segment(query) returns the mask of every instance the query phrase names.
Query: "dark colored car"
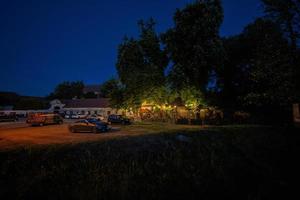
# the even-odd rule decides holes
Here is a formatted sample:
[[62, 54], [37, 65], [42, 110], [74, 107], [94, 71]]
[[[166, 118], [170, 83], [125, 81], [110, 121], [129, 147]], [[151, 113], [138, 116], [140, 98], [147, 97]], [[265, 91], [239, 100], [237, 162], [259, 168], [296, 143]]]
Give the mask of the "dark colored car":
[[6, 114], [4, 115], [0, 115], [0, 122], [5, 122], [18, 121], [18, 119], [16, 115], [11, 114], [7, 115]]
[[114, 115], [109, 115], [108, 120], [106, 120], [110, 123], [115, 124], [122, 124], [126, 125], [124, 124], [128, 125], [132, 123], [131, 122], [130, 119], [121, 115], [116, 115], [112, 114]]
[[76, 122], [70, 125], [69, 124], [69, 129], [72, 133], [79, 132], [90, 132], [94, 133], [103, 132], [107, 132], [109, 129], [108, 124], [97, 120], [80, 120]]

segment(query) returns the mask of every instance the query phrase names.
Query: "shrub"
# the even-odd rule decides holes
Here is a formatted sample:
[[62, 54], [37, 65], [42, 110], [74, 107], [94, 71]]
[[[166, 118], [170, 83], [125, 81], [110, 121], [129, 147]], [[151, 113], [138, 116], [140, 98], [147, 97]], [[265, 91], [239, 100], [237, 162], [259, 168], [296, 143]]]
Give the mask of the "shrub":
[[176, 120], [176, 124], [189, 124], [189, 120], [186, 118], [180, 118]]
[[235, 113], [234, 111], [233, 117], [234, 123], [238, 123], [241, 124], [245, 123], [249, 123], [250, 117], [251, 115], [249, 113], [241, 111], [236, 111]]

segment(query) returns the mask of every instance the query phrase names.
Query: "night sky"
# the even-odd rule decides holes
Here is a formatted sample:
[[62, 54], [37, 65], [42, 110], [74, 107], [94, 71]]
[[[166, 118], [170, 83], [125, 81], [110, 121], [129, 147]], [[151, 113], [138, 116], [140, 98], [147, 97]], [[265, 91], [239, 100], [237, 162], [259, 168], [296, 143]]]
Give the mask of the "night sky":
[[[190, 0], [92, 0], [0, 0], [0, 24], [1, 28], [0, 35], [0, 91], [12, 91], [24, 95], [44, 96], [50, 93], [59, 82], [66, 81], [82, 80], [86, 84], [98, 84], [116, 76], [115, 66], [117, 54], [117, 47], [125, 35], [132, 36], [138, 36], [137, 21], [141, 19], [154, 18], [157, 23], [156, 30], [160, 33], [172, 26], [172, 16], [176, 9], [184, 7], [189, 2], [194, 2]], [[261, 4], [259, 0], [223, 0], [225, 18], [221, 31], [222, 36], [232, 35], [241, 32], [244, 26], [262, 14]]]

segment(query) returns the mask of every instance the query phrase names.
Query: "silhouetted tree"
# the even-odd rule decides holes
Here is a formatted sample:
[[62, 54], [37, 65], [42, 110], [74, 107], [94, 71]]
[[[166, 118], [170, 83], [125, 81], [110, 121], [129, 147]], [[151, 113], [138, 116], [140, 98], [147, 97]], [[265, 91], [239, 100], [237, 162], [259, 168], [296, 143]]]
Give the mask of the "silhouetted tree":
[[275, 21], [280, 24], [283, 31], [288, 34], [289, 39], [293, 50], [296, 50], [297, 46], [297, 40], [299, 39], [300, 35], [300, 1], [298, 0], [262, 0], [266, 14], [270, 19]]
[[54, 91], [54, 92], [49, 95], [48, 99], [56, 99], [54, 98], [61, 99], [66, 99], [79, 98], [83, 97], [83, 93], [84, 85], [82, 81], [78, 81], [72, 82], [64, 81], [66, 82], [61, 83], [58, 85], [56, 87]]
[[31, 97], [21, 97], [19, 101], [15, 103], [14, 108], [16, 110], [31, 110], [48, 109], [50, 107], [48, 101], [44, 100], [46, 99]]
[[[291, 47], [291, 56], [290, 58], [294, 67], [293, 72], [294, 75], [293, 80], [294, 80], [295, 90], [300, 91], [300, 81], [298, 77], [300, 76], [300, 55], [298, 47], [299, 47], [300, 29], [300, 0], [261, 0], [264, 4], [265, 12], [268, 18], [279, 24], [281, 28], [289, 40]], [[298, 94], [297, 101], [300, 101], [300, 94]]]
[[97, 94], [96, 94], [93, 92], [88, 92], [84, 94], [83, 93], [83, 97], [87, 99], [92, 99], [97, 98]]
[[127, 104], [133, 107], [139, 107], [143, 99], [147, 94], [151, 93], [152, 88], [157, 87], [164, 83], [164, 70], [168, 63], [167, 57], [160, 47], [160, 41], [154, 29], [155, 24], [152, 18], [148, 21], [139, 21], [140, 35], [141, 36], [137, 39], [130, 38], [132, 39], [125, 38], [122, 44], [119, 45], [118, 54], [118, 58], [116, 66], [121, 83], [123, 84], [126, 95]]
[[15, 104], [20, 98], [21, 97], [17, 94], [13, 92], [0, 92], [0, 106], [2, 106], [15, 105]]
[[[250, 74], [249, 69], [249, 63], [250, 55], [245, 43], [242, 40], [242, 34], [233, 36], [227, 38], [223, 38], [223, 43], [226, 54], [225, 55], [224, 64], [223, 68], [220, 68], [216, 71], [218, 75], [218, 79], [217, 83], [222, 92], [221, 93], [219, 101], [217, 101], [220, 105], [226, 108], [233, 108], [237, 109], [242, 105], [239, 105], [243, 102], [238, 101], [238, 97], [246, 94], [250, 89], [250, 82], [249, 78]], [[214, 98], [217, 97], [213, 94]]]
[[174, 28], [169, 29], [166, 33], [162, 35], [162, 38], [169, 56], [172, 62], [172, 68], [169, 75], [169, 79], [173, 87], [178, 89], [183, 88], [186, 86], [193, 86], [205, 93], [210, 73], [216, 68], [221, 67], [224, 53], [223, 50], [222, 42], [219, 35], [219, 30], [223, 20], [223, 11], [220, 0], [200, 0], [188, 5], [183, 10], [177, 10], [173, 18], [175, 24]]
[[293, 64], [291, 60], [290, 48], [280, 29], [277, 25], [270, 21], [262, 19], [257, 19], [254, 23], [247, 26], [242, 35], [242, 39], [247, 48], [247, 54], [250, 55], [247, 68], [249, 69], [250, 89], [244, 99], [245, 103], [261, 106], [268, 106], [272, 105], [287, 106], [294, 100], [293, 81]]
[[125, 99], [125, 92], [124, 87], [120, 82], [119, 80], [115, 79], [110, 79], [102, 84], [100, 89], [102, 97], [109, 98], [109, 99], [111, 107], [118, 109], [122, 109], [120, 108], [126, 109], [127, 107]]
[[256, 107], [264, 108], [278, 106], [289, 106], [295, 97], [296, 92], [293, 84], [293, 65], [291, 60], [290, 47], [279, 26], [271, 21], [264, 19], [258, 19], [253, 23], [248, 25], [240, 35], [224, 39], [224, 46], [226, 50], [226, 56], [224, 68], [218, 72], [219, 76], [220, 85], [222, 89], [222, 100], [224, 106], [228, 106], [237, 107], [238, 105]]
[[113, 91], [117, 88], [118, 88], [120, 83], [119, 82], [118, 80], [111, 78], [113, 79], [110, 79], [103, 83], [100, 88], [101, 96], [107, 98], [111, 95], [112, 91]]

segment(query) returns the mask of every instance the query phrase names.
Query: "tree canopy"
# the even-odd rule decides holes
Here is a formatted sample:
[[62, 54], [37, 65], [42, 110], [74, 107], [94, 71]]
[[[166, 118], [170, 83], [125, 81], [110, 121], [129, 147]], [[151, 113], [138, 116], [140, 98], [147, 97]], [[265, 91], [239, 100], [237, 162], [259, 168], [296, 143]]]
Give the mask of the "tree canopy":
[[124, 41], [119, 45], [118, 54], [118, 58], [116, 66], [119, 78], [124, 87], [124, 91], [126, 94], [126, 104], [130, 105], [133, 107], [139, 106], [142, 102], [144, 97], [149, 95], [154, 88], [158, 87], [164, 83], [164, 71], [168, 63], [167, 57], [165, 53], [161, 48], [160, 41], [158, 36], [155, 32], [154, 28], [155, 24], [153, 19], [146, 21], [140, 21], [138, 22], [140, 33], [139, 39], [129, 38], [125, 37]]
[[[122, 90], [119, 90], [126, 106], [139, 108], [143, 101], [148, 101], [158, 105], [170, 104], [179, 97], [191, 110], [209, 102], [216, 104], [222, 107], [231, 109], [272, 108], [278, 107], [287, 108], [300, 97], [299, 86], [297, 91], [296, 80], [300, 73], [299, 66], [300, 61], [298, 44], [299, 34], [299, 0], [262, 0], [266, 16], [257, 19], [245, 27], [242, 33], [224, 38], [220, 37], [219, 30], [223, 20], [223, 10], [220, 0], [198, 0], [176, 11], [173, 17], [174, 26], [159, 36], [155, 33], [153, 20], [139, 22], [140, 38], [125, 38], [118, 50], [117, 68]], [[210, 91], [208, 88], [210, 81], [216, 82], [215, 89]], [[164, 73], [168, 65], [168, 73]], [[207, 97], [214, 98], [213, 101]]]
[[[262, 0], [267, 18], [275, 22], [280, 25], [281, 29], [284, 34], [288, 39], [291, 46], [290, 50], [291, 52], [290, 60], [292, 61], [292, 65], [294, 65], [294, 71], [293, 69], [294, 78], [293, 76], [294, 83], [296, 90], [300, 91], [300, 81], [298, 77], [300, 76], [300, 54], [299, 50], [300, 26], [300, 0]], [[299, 92], [298, 93], [297, 101], [300, 101], [300, 96]]]
[[78, 81], [70, 82], [66, 81], [57, 85], [53, 93], [50, 94], [48, 98], [51, 99], [56, 99], [54, 98], [61, 99], [68, 99], [77, 98], [81, 98], [83, 97], [83, 93], [84, 85], [82, 81]]
[[174, 20], [175, 26], [162, 35], [163, 41], [166, 47], [166, 50], [173, 64], [170, 72], [169, 79], [172, 86], [178, 89], [188, 86], [193, 86], [204, 93], [209, 79], [209, 74], [215, 69], [222, 65], [223, 55], [223, 51], [222, 40], [220, 39], [219, 32], [220, 27], [223, 21], [223, 11], [220, 0], [200, 0], [188, 5], [183, 10], [177, 10], [173, 18]]
[[293, 50], [296, 50], [298, 42], [298, 40], [300, 37], [300, 1], [298, 0], [262, 0], [262, 1], [264, 5], [265, 13], [266, 13], [268, 18], [276, 22], [280, 25], [282, 29], [287, 35], [290, 41]]
[[22, 97], [15, 103], [14, 108], [16, 110], [32, 110], [47, 109], [51, 106], [49, 104], [45, 99], [33, 97]]
[[282, 32], [277, 24], [269, 20], [260, 18], [253, 23], [247, 26], [240, 35], [233, 37], [224, 39], [224, 44], [227, 54], [227, 58], [223, 69], [220, 75], [220, 80], [224, 83], [222, 84], [225, 101], [247, 105], [258, 106], [287, 105], [293, 101], [295, 92], [293, 85], [293, 65], [290, 58], [290, 47]]
[[115, 79], [109, 79], [109, 80], [105, 82], [102, 84], [100, 89], [102, 97], [109, 98], [111, 106], [117, 109], [124, 108], [126, 108], [127, 107], [125, 103], [126, 103], [124, 97], [125, 93], [123, 85], [121, 84], [119, 80]]
[[251, 89], [245, 98], [246, 98], [246, 103], [252, 103], [258, 105], [287, 105], [288, 103], [292, 103], [293, 98], [292, 81], [293, 73], [292, 75], [293, 66], [290, 57], [289, 45], [277, 25], [267, 20], [258, 19], [252, 24], [247, 27], [246, 28], [243, 34], [243, 39], [249, 47], [251, 57], [250, 58], [250, 74], [249, 78], [251, 81]]

